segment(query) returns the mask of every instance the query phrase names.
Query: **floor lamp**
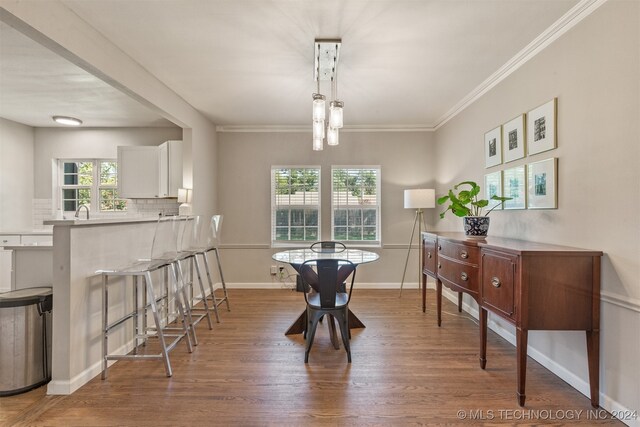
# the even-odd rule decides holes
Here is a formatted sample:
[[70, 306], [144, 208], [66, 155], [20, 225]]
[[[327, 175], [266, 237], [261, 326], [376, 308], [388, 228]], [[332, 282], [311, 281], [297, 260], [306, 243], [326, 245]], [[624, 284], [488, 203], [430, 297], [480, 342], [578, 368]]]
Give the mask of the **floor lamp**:
[[418, 228], [419, 269], [418, 284], [420, 289], [421, 283], [422, 266], [423, 260], [422, 254], [423, 248], [420, 242], [424, 224], [423, 209], [428, 208], [435, 208], [435, 189], [408, 189], [404, 191], [404, 209], [415, 209], [416, 211], [404, 268], [400, 289], [400, 296], [401, 296], [407, 268], [417, 224]]

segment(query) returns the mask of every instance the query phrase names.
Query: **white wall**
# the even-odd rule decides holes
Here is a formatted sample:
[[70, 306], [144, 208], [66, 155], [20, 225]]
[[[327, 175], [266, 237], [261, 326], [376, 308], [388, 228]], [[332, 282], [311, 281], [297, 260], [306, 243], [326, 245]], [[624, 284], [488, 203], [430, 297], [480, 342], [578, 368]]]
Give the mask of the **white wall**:
[[32, 202], [34, 191], [34, 129], [30, 127], [15, 122], [0, 118], [0, 231], [27, 231], [32, 229]]
[[[400, 281], [415, 211], [403, 209], [403, 189], [408, 188], [434, 188], [435, 178], [432, 133], [422, 132], [341, 132], [339, 147], [327, 147], [321, 152], [311, 151], [311, 133], [220, 133], [218, 142], [219, 198], [220, 212], [225, 215], [221, 240], [226, 248], [223, 252], [226, 279], [246, 286], [270, 283], [269, 267], [273, 263], [270, 256], [278, 250], [270, 249], [270, 171], [272, 165], [321, 165], [322, 211], [322, 237], [330, 240], [330, 169], [332, 165], [381, 165], [381, 217], [383, 249], [377, 250], [383, 255], [381, 261], [358, 270], [359, 281], [380, 285], [392, 283], [398, 285]], [[411, 258], [408, 281], [418, 283], [417, 252]], [[431, 215], [427, 215], [428, 226], [433, 227]]]
[[[185, 168], [184, 182], [192, 182], [194, 190], [193, 201], [193, 209], [196, 214], [210, 215], [216, 212], [217, 195], [215, 162], [216, 138], [215, 125], [173, 91], [95, 29], [81, 19], [61, 2], [56, 1], [42, 2], [25, 2], [17, 0], [4, 0], [0, 9], [3, 21], [75, 64], [120, 90], [184, 129], [183, 140], [188, 147], [184, 162], [188, 165], [191, 161], [193, 168]], [[187, 157], [190, 152], [194, 158]]]
[[[558, 149], [490, 169], [496, 170], [552, 157], [559, 157], [558, 210], [493, 212], [490, 234], [599, 250], [605, 253], [602, 266], [601, 377], [602, 405], [611, 399], [632, 410], [640, 408], [640, 224], [637, 219], [640, 208], [640, 35], [639, 21], [640, 3], [632, 1], [609, 1], [451, 121], [436, 132], [438, 193], [442, 194], [455, 183], [469, 179], [483, 182], [484, 169], [483, 134], [498, 125], [553, 98], [558, 97]], [[584, 332], [535, 332], [530, 334], [530, 346], [544, 357], [551, 359], [563, 373], [563, 378], [574, 385], [588, 382]], [[461, 219], [451, 218], [438, 224], [441, 230], [461, 230]]]
[[110, 158], [115, 159], [117, 155], [117, 146], [159, 145], [167, 140], [182, 140], [182, 128], [97, 128], [89, 129], [67, 128], [35, 128], [35, 137], [34, 161], [35, 169], [35, 198], [42, 199], [52, 199], [52, 159]]

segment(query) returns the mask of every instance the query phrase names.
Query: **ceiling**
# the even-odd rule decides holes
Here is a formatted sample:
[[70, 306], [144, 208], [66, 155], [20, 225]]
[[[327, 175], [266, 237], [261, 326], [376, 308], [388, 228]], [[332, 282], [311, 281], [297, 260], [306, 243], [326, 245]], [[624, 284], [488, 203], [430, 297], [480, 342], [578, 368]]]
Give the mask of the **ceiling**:
[[53, 115], [70, 116], [80, 118], [84, 126], [93, 127], [165, 127], [174, 125], [134, 100], [5, 24], [0, 21], [0, 117], [35, 127], [54, 127], [59, 126], [51, 120]]
[[[574, 6], [578, 0], [277, 0], [164, 0], [160, 2], [100, 0], [61, 0], [64, 4], [216, 124], [224, 126], [289, 126], [308, 125], [311, 119], [311, 95], [315, 90], [313, 71], [315, 38], [341, 38], [338, 90], [339, 98], [345, 102], [345, 126], [412, 126], [435, 127], [451, 109]], [[99, 126], [129, 126], [168, 125], [166, 121], [107, 85], [2, 25], [1, 34], [0, 116], [35, 126], [50, 126], [46, 119], [54, 114], [80, 116], [88, 125], [102, 121]], [[325, 84], [320, 91], [328, 95], [330, 90]]]

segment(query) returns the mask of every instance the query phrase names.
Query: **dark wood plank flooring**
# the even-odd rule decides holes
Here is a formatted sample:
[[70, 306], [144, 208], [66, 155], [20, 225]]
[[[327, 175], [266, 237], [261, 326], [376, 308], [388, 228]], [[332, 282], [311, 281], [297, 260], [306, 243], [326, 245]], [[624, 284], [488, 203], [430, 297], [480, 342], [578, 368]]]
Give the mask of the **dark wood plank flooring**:
[[[403, 425], [505, 423], [514, 424], [617, 423], [612, 419], [588, 420], [589, 399], [532, 360], [528, 361], [527, 404], [523, 411], [516, 403], [515, 348], [498, 336], [489, 332], [487, 370], [480, 370], [478, 362], [478, 326], [467, 314], [458, 315], [454, 304], [444, 301], [443, 327], [437, 328], [434, 307], [434, 291], [428, 291], [428, 313], [421, 313], [419, 291], [406, 289], [400, 299], [397, 290], [355, 290], [351, 308], [368, 327], [352, 332], [353, 364], [347, 364], [345, 351], [332, 349], [326, 325], [319, 328], [308, 365], [304, 365], [304, 344], [302, 336], [284, 336], [284, 331], [304, 308], [303, 295], [289, 290], [234, 290], [230, 292], [232, 312], [221, 311], [222, 322], [209, 331], [203, 321], [198, 328], [200, 344], [192, 354], [187, 353], [184, 345], [180, 345], [170, 354], [175, 375], [167, 379], [160, 361], [119, 361], [109, 371], [109, 378], [104, 382], [97, 377], [70, 396], [45, 396], [45, 387], [17, 396], [0, 398], [0, 424], [38, 426], [155, 425]], [[466, 419], [459, 418], [459, 411], [464, 411]]]

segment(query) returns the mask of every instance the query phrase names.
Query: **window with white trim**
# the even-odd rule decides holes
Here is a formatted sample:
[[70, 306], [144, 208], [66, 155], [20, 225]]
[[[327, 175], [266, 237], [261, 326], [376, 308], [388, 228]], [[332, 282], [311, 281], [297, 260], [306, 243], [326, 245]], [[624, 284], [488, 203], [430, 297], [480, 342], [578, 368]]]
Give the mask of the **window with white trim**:
[[332, 231], [331, 236], [332, 240], [371, 245], [379, 245], [381, 241], [380, 230], [380, 180], [381, 170], [380, 166], [362, 166], [358, 167], [332, 166]]
[[117, 192], [117, 161], [113, 159], [89, 159], [75, 160], [59, 159], [58, 164], [59, 168], [60, 208], [66, 212], [75, 212], [80, 205], [87, 205], [92, 212], [121, 212], [127, 209], [126, 200], [119, 198]]
[[272, 216], [272, 245], [279, 245], [285, 243], [299, 243], [319, 240], [320, 232], [320, 166], [295, 167], [289, 166], [273, 166], [271, 170]]

